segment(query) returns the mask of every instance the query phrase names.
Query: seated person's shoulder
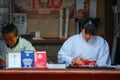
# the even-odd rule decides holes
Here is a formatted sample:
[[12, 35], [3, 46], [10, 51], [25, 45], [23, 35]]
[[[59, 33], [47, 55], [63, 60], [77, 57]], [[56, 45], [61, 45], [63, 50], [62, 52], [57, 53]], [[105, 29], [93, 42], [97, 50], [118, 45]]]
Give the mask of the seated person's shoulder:
[[20, 36], [20, 40], [19, 44], [26, 47], [26, 50], [35, 50], [34, 46], [32, 46], [32, 43], [24, 38], [21, 38]]
[[30, 43], [32, 43], [24, 38], [20, 38], [22, 37], [19, 38], [21, 43], [26, 43], [24, 44]]
[[75, 34], [77, 35], [73, 35], [68, 38], [68, 40], [74, 40], [79, 38], [79, 34]]
[[5, 41], [2, 39], [0, 39], [0, 44], [5, 44]]
[[97, 42], [100, 44], [107, 44], [107, 42], [105, 38], [101, 36], [96, 36]]

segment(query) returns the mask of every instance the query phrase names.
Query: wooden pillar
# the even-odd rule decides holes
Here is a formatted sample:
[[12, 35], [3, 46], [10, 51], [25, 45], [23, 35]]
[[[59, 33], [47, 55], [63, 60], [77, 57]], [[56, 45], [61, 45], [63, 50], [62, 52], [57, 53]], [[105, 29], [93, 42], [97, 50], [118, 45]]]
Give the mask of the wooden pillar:
[[115, 26], [114, 25], [114, 13], [112, 9], [112, 5], [113, 7], [115, 5], [115, 1], [117, 0], [105, 0], [105, 6], [106, 4], [105, 8], [106, 18], [105, 16], [106, 21], [105, 28], [105, 35], [110, 47], [110, 54], [111, 54], [113, 42], [114, 30]]

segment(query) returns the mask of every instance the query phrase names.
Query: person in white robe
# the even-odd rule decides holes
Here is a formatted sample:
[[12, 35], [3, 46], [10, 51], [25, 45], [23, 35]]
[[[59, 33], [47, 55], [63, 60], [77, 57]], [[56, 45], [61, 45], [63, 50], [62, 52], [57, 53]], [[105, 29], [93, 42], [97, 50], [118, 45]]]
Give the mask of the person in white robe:
[[77, 34], [72, 36], [65, 41], [58, 53], [58, 63], [65, 64], [67, 65], [65, 66], [67, 66], [77, 63], [77, 64], [81, 64], [81, 66], [82, 66], [86, 65], [82, 63], [84, 63], [84, 61], [89, 61], [94, 62], [94, 61], [96, 62], [91, 65], [96, 66], [110, 66], [111, 64], [111, 60], [109, 54], [109, 46], [106, 40], [103, 38], [95, 34], [97, 29], [96, 25], [94, 20], [96, 19], [88, 18], [89, 19], [85, 20], [82, 26], [82, 28], [80, 34]]

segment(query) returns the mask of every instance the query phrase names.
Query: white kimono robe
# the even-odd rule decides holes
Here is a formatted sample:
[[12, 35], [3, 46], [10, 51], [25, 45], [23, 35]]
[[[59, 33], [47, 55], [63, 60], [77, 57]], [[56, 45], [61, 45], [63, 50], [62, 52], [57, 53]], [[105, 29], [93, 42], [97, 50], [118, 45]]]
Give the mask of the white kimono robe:
[[8, 47], [3, 39], [2, 41], [1, 39], [0, 44], [0, 58], [5, 59], [6, 59], [6, 54], [10, 52], [21, 52], [23, 50], [35, 50], [35, 49], [30, 42], [25, 39], [20, 37], [19, 40], [18, 44], [14, 47], [12, 48]]
[[107, 42], [106, 41], [106, 40], [99, 36], [95, 36], [90, 40], [88, 42], [83, 38], [82, 33], [75, 35], [67, 39], [62, 46], [58, 53], [58, 63], [65, 63], [67, 67], [70, 63], [71, 65], [71, 60], [74, 58], [79, 56], [86, 60], [91, 61], [96, 61], [99, 67], [100, 66], [110, 66], [111, 64], [111, 62], [109, 54], [109, 47]]

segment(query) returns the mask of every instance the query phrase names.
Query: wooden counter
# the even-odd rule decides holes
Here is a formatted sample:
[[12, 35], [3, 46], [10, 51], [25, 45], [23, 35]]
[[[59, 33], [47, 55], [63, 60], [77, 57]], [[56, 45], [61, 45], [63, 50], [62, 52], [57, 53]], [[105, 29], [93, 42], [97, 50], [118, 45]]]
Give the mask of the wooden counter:
[[3, 70], [0, 70], [0, 80], [120, 80], [120, 70], [112, 69], [7, 69]]
[[33, 44], [63, 44], [66, 39], [45, 39], [41, 40], [43, 39], [39, 40], [35, 40], [31, 39], [29, 41]]

